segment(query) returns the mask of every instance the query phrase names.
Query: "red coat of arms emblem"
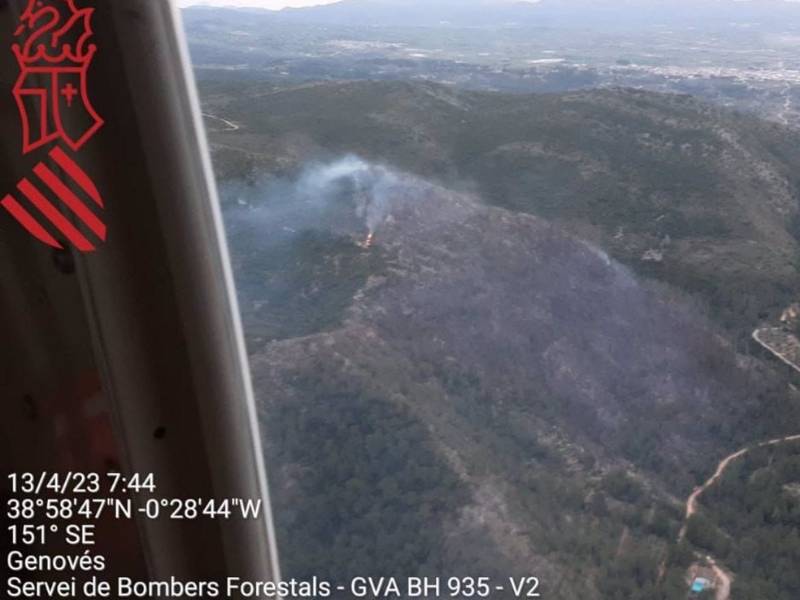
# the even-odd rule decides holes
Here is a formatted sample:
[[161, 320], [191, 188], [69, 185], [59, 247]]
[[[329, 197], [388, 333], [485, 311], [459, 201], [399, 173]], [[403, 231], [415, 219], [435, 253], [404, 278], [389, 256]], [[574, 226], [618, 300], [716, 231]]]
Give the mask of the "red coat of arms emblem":
[[92, 106], [87, 91], [87, 72], [96, 51], [96, 46], [90, 42], [93, 33], [91, 27], [92, 8], [77, 8], [72, 0], [30, 0], [20, 19], [20, 24], [15, 33], [18, 40], [12, 47], [21, 71], [13, 91], [21, 116], [23, 128], [23, 153], [27, 153], [59, 138], [76, 151], [102, 126], [103, 121]]
[[69, 243], [83, 253], [97, 250], [97, 244], [106, 240], [106, 226], [97, 212], [104, 207], [103, 199], [91, 178], [61, 147], [62, 143], [75, 151], [79, 150], [104, 123], [89, 101], [87, 90], [87, 73], [97, 48], [90, 42], [93, 32], [90, 26], [94, 8], [77, 8], [72, 0], [30, 0], [21, 16], [12, 49], [20, 68], [20, 75], [12, 91], [20, 112], [23, 138], [23, 155], [55, 141], [46, 158], [37, 163], [30, 174], [17, 183], [17, 193], [7, 195], [0, 200], [0, 206], [37, 240], [53, 248], [64, 250]]

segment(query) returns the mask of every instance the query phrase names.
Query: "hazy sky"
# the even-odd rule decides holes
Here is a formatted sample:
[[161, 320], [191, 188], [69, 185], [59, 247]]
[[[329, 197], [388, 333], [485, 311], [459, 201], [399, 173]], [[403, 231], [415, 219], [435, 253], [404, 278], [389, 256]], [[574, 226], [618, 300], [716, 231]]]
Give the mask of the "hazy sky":
[[[177, 0], [179, 6], [188, 6], [201, 4], [219, 6], [260, 7], [258, 8], [278, 9], [290, 6], [295, 7], [329, 4], [339, 0]], [[731, 0], [742, 2], [756, 2], [759, 0]], [[796, 3], [800, 2], [800, 0], [784, 0], [785, 2]], [[521, 0], [536, 3], [539, 0]]]
[[178, 0], [179, 6], [186, 6], [204, 4], [218, 6], [259, 7], [259, 8], [278, 9], [290, 6], [295, 7], [308, 6], [332, 3], [338, 0]]

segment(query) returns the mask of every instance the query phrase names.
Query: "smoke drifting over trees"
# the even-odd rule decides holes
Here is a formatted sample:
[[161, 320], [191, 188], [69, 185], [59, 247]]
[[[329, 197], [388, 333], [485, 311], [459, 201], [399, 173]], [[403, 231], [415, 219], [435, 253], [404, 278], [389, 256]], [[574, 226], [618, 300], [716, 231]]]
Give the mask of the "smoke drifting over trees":
[[[307, 165], [294, 177], [227, 183], [222, 190], [270, 463], [281, 466], [272, 473], [287, 572], [293, 576], [395, 571], [466, 572], [479, 563], [482, 572], [520, 572], [533, 566], [550, 581], [565, 581], [552, 597], [603, 598], [571, 570], [601, 570], [614, 563], [620, 527], [627, 527], [643, 589], [653, 589], [660, 560], [681, 516], [665, 498], [686, 493], [703, 478], [710, 457], [788, 426], [765, 418], [784, 397], [770, 373], [749, 373], [693, 301], [667, 286], [644, 282], [601, 250], [536, 217], [486, 205], [480, 199], [351, 155], [330, 162]], [[647, 513], [661, 515], [658, 529], [633, 516]], [[376, 234], [374, 246], [359, 245], [369, 231]], [[760, 414], [759, 426], [737, 427]], [[364, 535], [380, 531], [373, 544]], [[616, 573], [614, 581], [635, 579]]]
[[[386, 219], [393, 198], [408, 192], [409, 188], [423, 188], [429, 185], [421, 180], [386, 167], [368, 162], [350, 154], [335, 161], [311, 164], [302, 170], [295, 178], [276, 178], [262, 177], [253, 182], [237, 181], [224, 182], [220, 192], [226, 204], [239, 206], [227, 210], [226, 217], [230, 227], [258, 227], [263, 234], [282, 235], [277, 229], [289, 233], [310, 229], [318, 230], [331, 229], [343, 232], [342, 227], [357, 227], [359, 219], [367, 232], [373, 231]], [[352, 229], [353, 234], [361, 233]]]

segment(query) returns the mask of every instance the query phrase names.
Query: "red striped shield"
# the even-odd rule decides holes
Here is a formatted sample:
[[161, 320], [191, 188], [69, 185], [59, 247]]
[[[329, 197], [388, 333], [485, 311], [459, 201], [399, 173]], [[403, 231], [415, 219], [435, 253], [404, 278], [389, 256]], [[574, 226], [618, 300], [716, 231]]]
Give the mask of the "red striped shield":
[[[63, 248], [63, 243], [58, 239], [64, 239], [81, 252], [90, 252], [96, 250], [97, 244], [106, 240], [106, 227], [96, 213], [103, 208], [103, 201], [96, 187], [88, 175], [60, 147], [55, 147], [48, 153], [52, 163], [39, 162], [32, 171], [36, 177], [21, 179], [17, 185], [18, 195], [7, 195], [0, 203], [29, 233], [42, 242], [54, 248]], [[56, 170], [62, 172], [62, 176], [56, 175]]]

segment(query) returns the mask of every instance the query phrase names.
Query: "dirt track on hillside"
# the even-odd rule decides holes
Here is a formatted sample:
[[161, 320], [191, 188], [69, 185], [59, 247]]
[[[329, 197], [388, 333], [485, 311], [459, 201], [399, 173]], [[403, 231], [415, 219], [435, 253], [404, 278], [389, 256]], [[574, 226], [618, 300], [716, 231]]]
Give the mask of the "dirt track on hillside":
[[[703, 485], [696, 488], [689, 497], [686, 503], [685, 520], [679, 534], [678, 541], [683, 541], [686, 535], [690, 517], [697, 513], [699, 498], [706, 490], [719, 481], [732, 462], [739, 458], [756, 449], [773, 446], [800, 440], [800, 434], [778, 438], [743, 448], [727, 456], [720, 461], [714, 473]], [[712, 556], [705, 556], [717, 576], [717, 584], [715, 596], [716, 600], [729, 600], [733, 575], [722, 568]]]

